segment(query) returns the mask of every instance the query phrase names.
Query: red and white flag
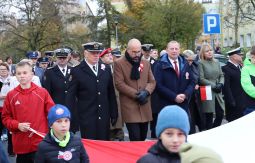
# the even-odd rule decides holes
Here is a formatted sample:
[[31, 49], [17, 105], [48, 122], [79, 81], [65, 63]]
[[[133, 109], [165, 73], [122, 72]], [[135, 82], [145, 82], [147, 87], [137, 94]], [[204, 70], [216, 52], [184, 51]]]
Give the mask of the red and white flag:
[[203, 101], [208, 100], [212, 100], [212, 95], [211, 86], [200, 86], [200, 92], [201, 100]]

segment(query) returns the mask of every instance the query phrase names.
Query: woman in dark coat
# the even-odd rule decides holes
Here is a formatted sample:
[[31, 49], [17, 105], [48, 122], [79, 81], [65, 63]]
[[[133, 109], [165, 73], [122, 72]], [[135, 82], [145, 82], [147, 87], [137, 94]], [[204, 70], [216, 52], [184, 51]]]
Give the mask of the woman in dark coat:
[[192, 74], [193, 74], [193, 78], [196, 84], [192, 95], [189, 101], [190, 120], [191, 127], [190, 134], [192, 134], [196, 132], [195, 126], [197, 125], [200, 132], [201, 131], [205, 130], [205, 120], [204, 115], [201, 109], [201, 103], [199, 89], [199, 70], [198, 66], [199, 56], [195, 54], [194, 53], [193, 51], [189, 50], [184, 50], [183, 53], [184, 58], [187, 60], [190, 66]]

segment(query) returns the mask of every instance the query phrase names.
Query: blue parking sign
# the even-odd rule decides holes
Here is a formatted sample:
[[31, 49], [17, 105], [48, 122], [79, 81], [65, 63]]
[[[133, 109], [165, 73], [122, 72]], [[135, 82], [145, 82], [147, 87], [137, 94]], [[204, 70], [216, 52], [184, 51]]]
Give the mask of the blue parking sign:
[[207, 34], [219, 34], [221, 33], [220, 26], [220, 14], [203, 14], [203, 23], [204, 33]]

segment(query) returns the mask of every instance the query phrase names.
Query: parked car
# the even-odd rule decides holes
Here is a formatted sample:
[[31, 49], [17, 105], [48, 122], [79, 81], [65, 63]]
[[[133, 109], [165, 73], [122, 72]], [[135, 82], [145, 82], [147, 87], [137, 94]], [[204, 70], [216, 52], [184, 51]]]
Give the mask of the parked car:
[[225, 65], [226, 65], [227, 61], [228, 61], [228, 57], [225, 56], [221, 54], [214, 54], [214, 58], [218, 60], [220, 63], [221, 67]]

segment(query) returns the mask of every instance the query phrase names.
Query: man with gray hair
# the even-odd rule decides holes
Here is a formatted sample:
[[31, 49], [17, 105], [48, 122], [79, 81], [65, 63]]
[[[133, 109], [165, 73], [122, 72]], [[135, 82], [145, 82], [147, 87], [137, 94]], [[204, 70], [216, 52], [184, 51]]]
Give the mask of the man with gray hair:
[[129, 139], [132, 141], [142, 141], [146, 139], [148, 127], [148, 122], [152, 120], [152, 114], [150, 102], [150, 96], [154, 89], [156, 84], [151, 70], [150, 63], [142, 58], [141, 51], [142, 49], [140, 41], [136, 39], [131, 39], [128, 43], [127, 49], [124, 56], [123, 56], [114, 63], [114, 76], [116, 88], [118, 89], [119, 93], [120, 102], [123, 121], [125, 122], [129, 133]]

